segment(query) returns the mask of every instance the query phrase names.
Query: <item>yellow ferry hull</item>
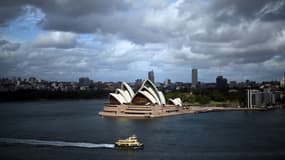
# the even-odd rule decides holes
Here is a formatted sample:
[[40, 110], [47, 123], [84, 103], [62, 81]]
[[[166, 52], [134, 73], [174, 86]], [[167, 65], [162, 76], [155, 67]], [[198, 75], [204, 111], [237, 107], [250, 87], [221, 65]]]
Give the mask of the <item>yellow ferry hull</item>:
[[135, 149], [133, 150], [139, 149], [143, 149], [144, 147], [144, 146], [142, 143], [138, 145], [126, 145], [128, 144], [124, 145], [126, 144], [120, 144], [122, 145], [115, 144], [115, 148], [122, 149]]

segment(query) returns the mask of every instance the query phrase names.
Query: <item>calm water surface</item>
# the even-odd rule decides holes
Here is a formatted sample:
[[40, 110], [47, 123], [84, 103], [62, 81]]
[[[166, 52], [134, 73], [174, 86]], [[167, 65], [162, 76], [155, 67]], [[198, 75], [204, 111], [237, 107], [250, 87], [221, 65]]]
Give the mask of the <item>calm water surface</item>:
[[95, 144], [111, 144], [120, 138], [124, 138], [132, 134], [136, 134], [145, 145], [145, 150], [131, 151], [103, 148], [65, 147], [52, 146], [52, 145], [41, 146], [24, 144], [13, 144], [0, 142], [0, 159], [39, 159], [43, 160], [48, 159], [71, 160], [75, 159], [84, 160], [99, 159], [97, 160], [110, 159], [122, 159], [126, 160], [139, 159], [144, 160], [149, 159], [169, 159], [173, 160], [178, 159], [285, 159], [285, 110], [281, 109], [264, 112], [218, 112], [199, 114], [193, 114], [155, 119], [140, 120], [132, 119], [123, 119], [105, 118], [98, 116], [98, 112], [102, 109], [105, 100], [82, 100], [78, 101], [48, 101], [34, 102], [0, 103], [0, 138], [32, 139], [37, 140], [75, 142], [85, 142]]

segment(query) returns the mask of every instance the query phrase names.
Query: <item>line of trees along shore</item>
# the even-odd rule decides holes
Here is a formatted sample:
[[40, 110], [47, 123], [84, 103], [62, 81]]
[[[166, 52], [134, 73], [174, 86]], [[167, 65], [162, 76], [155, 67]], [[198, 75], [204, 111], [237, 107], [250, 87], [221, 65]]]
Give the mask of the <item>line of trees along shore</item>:
[[[215, 89], [205, 89], [191, 92], [185, 91], [171, 91], [165, 93], [165, 99], [180, 97], [185, 105], [205, 105], [220, 106], [224, 105], [239, 106], [246, 106], [246, 89], [234, 90], [234, 92], [230, 92], [228, 89], [223, 91]], [[26, 90], [21, 90], [0, 92], [0, 102], [26, 101], [39, 100], [49, 100], [72, 99], [104, 99], [108, 98], [108, 94], [114, 91], [106, 90], [93, 90], [83, 91], [79, 90], [73, 91], [62, 91], [58, 90], [54, 91], [46, 90], [37, 90], [30, 89]], [[276, 100], [283, 105], [285, 102], [285, 98]]]
[[[58, 91], [38, 90], [34, 90], [30, 89], [28, 90], [21, 90], [4, 92], [0, 92], [0, 102], [7, 101], [20, 101], [31, 100], [52, 99], [80, 99], [107, 98], [110, 91], [105, 90], [87, 91]], [[233, 93], [223, 92], [215, 90], [204, 90], [206, 91], [190, 94], [189, 92], [177, 91], [173, 91], [165, 93], [166, 99], [180, 97], [184, 103], [188, 103], [191, 104], [196, 103], [200, 104], [219, 103], [217, 102], [224, 103], [230, 103], [243, 104], [245, 101], [245, 91], [240, 91]]]
[[67, 91], [69, 92], [63, 91], [57, 91], [39, 90], [16, 90], [18, 91], [14, 91], [0, 92], [0, 102], [15, 101], [26, 101], [33, 100], [52, 99], [87, 99], [104, 98], [108, 97], [108, 93], [111, 91], [100, 90], [92, 91]]
[[209, 89], [207, 90], [202, 91], [198, 92], [192, 92], [192, 94], [191, 94], [188, 92], [170, 92], [165, 94], [165, 96], [167, 99], [171, 98], [180, 97], [184, 103], [189, 104], [210, 104], [214, 105], [225, 104], [232, 104], [241, 105], [241, 106], [245, 105], [246, 97], [246, 92], [243, 90], [238, 90], [234, 92], [222, 91], [211, 89]]

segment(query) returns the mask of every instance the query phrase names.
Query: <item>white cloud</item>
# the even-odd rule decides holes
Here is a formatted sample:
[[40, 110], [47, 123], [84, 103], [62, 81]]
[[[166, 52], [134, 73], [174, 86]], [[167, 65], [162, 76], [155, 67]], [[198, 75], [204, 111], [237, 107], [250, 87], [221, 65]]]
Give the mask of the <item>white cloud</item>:
[[76, 46], [76, 41], [78, 36], [76, 34], [69, 32], [51, 31], [52, 32], [43, 33], [39, 34], [33, 41], [32, 44], [34, 47], [45, 48], [72, 48]]
[[[35, 73], [46, 76], [67, 79], [82, 75], [88, 76], [103, 80], [125, 80], [130, 81], [136, 78], [144, 78], [148, 70], [154, 69], [158, 80], [162, 81], [166, 78], [170, 78], [176, 81], [189, 81], [188, 72], [193, 66], [203, 73], [199, 73], [201, 80], [214, 80], [215, 76], [221, 74], [232, 77], [228, 79], [243, 80], [251, 76], [256, 80], [269, 79], [283, 70], [285, 66], [281, 64], [285, 59], [285, 23], [282, 13], [285, 3], [269, 3], [262, 1], [253, 1], [249, 4], [246, 0], [232, 1], [217, 0], [213, 1], [190, 0], [166, 1], [134, 1], [126, 0], [121, 3], [112, 3], [100, 1], [86, 1], [82, 2], [86, 9], [71, 1], [66, 0], [63, 4], [48, 2], [44, 4], [34, 4], [34, 8], [40, 8], [44, 17], [40, 26], [47, 30], [40, 34], [29, 44], [15, 53], [14, 51], [5, 52], [5, 65], [14, 66], [13, 73]], [[26, 54], [20, 59], [12, 55], [18, 55], [22, 52]], [[62, 8], [68, 4], [71, 8]], [[270, 15], [275, 20], [270, 20]], [[2, 68], [2, 73], [6, 72]], [[3, 57], [0, 61], [4, 62]], [[17, 63], [19, 67], [13, 61]]]

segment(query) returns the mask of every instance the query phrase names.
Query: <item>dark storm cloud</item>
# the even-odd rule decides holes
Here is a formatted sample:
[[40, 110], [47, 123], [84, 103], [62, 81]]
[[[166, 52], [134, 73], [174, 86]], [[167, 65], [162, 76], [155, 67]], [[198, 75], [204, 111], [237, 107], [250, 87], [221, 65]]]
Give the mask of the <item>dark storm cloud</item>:
[[272, 3], [266, 6], [266, 8], [260, 13], [263, 14], [262, 19], [266, 21], [277, 21], [281, 20], [284, 21], [285, 19], [285, 1], [283, 0], [282, 2], [281, 0], [275, 3]]
[[284, 0], [256, 0], [252, 1], [244, 0], [216, 0], [211, 7], [212, 11], [216, 13], [216, 19], [222, 21], [236, 21], [240, 19], [244, 19], [249, 20], [255, 19], [260, 17], [261, 18], [268, 21], [280, 20], [284, 20], [285, 18], [285, 5]]
[[125, 1], [111, 0], [105, 1], [107, 0], [86, 0], [74, 1], [70, 0], [68, 1], [53, 1], [52, 3], [48, 3], [43, 5], [39, 3], [35, 3], [35, 5], [42, 9], [45, 13], [49, 14], [53, 13], [54, 14], [60, 15], [64, 15], [70, 18], [74, 17], [88, 15], [96, 13], [99, 14], [110, 14], [113, 12], [128, 9], [130, 4], [126, 3]]
[[15, 6], [10, 7], [2, 6], [0, 4], [0, 25], [7, 24], [10, 20], [14, 19], [21, 14], [21, 9], [22, 11], [21, 7], [17, 6], [13, 7]]
[[[208, 53], [219, 52], [235, 52], [236, 54], [246, 52], [250, 55], [251, 47], [261, 48], [268, 43], [275, 43], [279, 37], [284, 37], [284, 28], [285, 22], [282, 18], [284, 14], [285, 1], [275, 0], [276, 1], [262, 0], [253, 1], [239, 0], [235, 1], [221, 0], [212, 1], [210, 6], [205, 7], [201, 17], [207, 15], [207, 18], [203, 21], [204, 26], [201, 26], [202, 32], [195, 33], [190, 36], [190, 41], [189, 43], [196, 52]], [[275, 52], [285, 52], [281, 42], [277, 50], [269, 47], [267, 48], [266, 52], [271, 52], [271, 50]], [[265, 21], [261, 18], [269, 17], [274, 14], [277, 17], [279, 17], [279, 21], [274, 21], [277, 19], [269, 19]], [[191, 6], [193, 1], [185, 1], [184, 6]], [[182, 13], [185, 14], [192, 12], [182, 7]], [[220, 50], [223, 48], [233, 49], [231, 50]], [[234, 24], [230, 23], [235, 20]], [[244, 52], [240, 52], [241, 48]], [[229, 16], [227, 18], [222, 16]], [[284, 41], [281, 38], [280, 41]]]
[[[148, 41], [152, 42], [156, 42], [162, 39], [163, 36], [161, 34], [154, 36], [154, 32], [150, 32], [142, 27], [141, 21], [144, 17], [141, 15], [136, 15], [137, 9], [133, 8], [133, 4], [128, 1], [122, 0], [107, 0], [109, 1], [101, 0], [85, 0], [75, 1], [71, 0], [53, 1], [24, 0], [17, 0], [12, 2], [8, 1], [1, 1], [0, 4], [4, 6], [8, 6], [16, 8], [22, 7], [27, 5], [35, 7], [40, 9], [45, 15], [41, 22], [39, 22], [39, 26], [46, 30], [57, 31], [71, 32], [78, 33], [93, 33], [112, 34], [116, 34], [124, 38], [130, 39], [136, 42], [144, 42]], [[12, 9], [10, 10], [2, 10], [7, 14], [13, 13], [17, 10]], [[6, 21], [15, 18], [18, 14], [14, 16], [6, 16], [5, 19]]]
[[[55, 16], [64, 17], [67, 19], [72, 19], [77, 17], [90, 15], [95, 14], [100, 14], [102, 15], [107, 14], [111, 14], [116, 11], [124, 10], [130, 7], [130, 4], [124, 1], [110, 0], [107, 1], [103, 0], [82, 0], [78, 1], [68, 0], [52, 0], [48, 1], [28, 0], [1, 0], [0, 5], [0, 13], [4, 13], [0, 17], [0, 24], [8, 21], [15, 18], [20, 15], [21, 8], [27, 5], [30, 5], [38, 8], [42, 10], [48, 17], [53, 15]], [[58, 23], [61, 21], [55, 21]], [[67, 27], [66, 30], [70, 30]], [[82, 25], [81, 23], [77, 25]], [[45, 26], [48, 28], [50, 26]]]
[[[231, 14], [229, 13], [233, 14], [228, 16], [236, 16], [237, 18], [241, 17], [246, 18], [255, 18], [257, 12], [261, 10], [267, 3], [271, 2], [271, 0], [258, 0], [254, 1], [240, 0], [233, 1], [223, 0], [216, 0], [213, 4], [212, 8], [214, 12], [219, 13], [222, 15]], [[231, 17], [234, 18], [236, 17]]]
[[[20, 16], [24, 13], [24, 11], [23, 7], [25, 7], [27, 5], [35, 3], [35, 2], [38, 3], [39, 1], [34, 0], [34, 3], [33, 0], [1, 0], [0, 3], [0, 25], [6, 24], [12, 20]], [[44, 2], [43, 0], [42, 2]]]
[[3, 55], [5, 51], [6, 52], [15, 51], [19, 49], [20, 45], [19, 43], [15, 43], [5, 40], [1, 39], [3, 40], [0, 40], [0, 50]]
[[[45, 18], [41, 21], [40, 26], [47, 30], [52, 30], [65, 31], [79, 33], [91, 33], [110, 34], [117, 35], [122, 38], [130, 40], [137, 43], [154, 42], [158, 42], [165, 38], [164, 33], [160, 33], [151, 29], [147, 29], [142, 23], [145, 17], [144, 12], [143, 14], [139, 13], [137, 9], [133, 8], [132, 4], [128, 3], [124, 1], [93, 1], [91, 0], [82, 5], [78, 6], [77, 2], [73, 1], [69, 1], [61, 7], [61, 3], [59, 6], [53, 8], [47, 7], [41, 9], [45, 14]], [[71, 7], [68, 9], [66, 9], [65, 5]]]
[[93, 0], [73, 1], [57, 1], [57, 3], [37, 4], [33, 4], [42, 10], [45, 14], [45, 19], [41, 22], [41, 26], [45, 29], [49, 30], [72, 31], [78, 33], [90, 33], [107, 28], [113, 27], [112, 22], [116, 23], [116, 19], [114, 20], [112, 16], [117, 12], [129, 9], [130, 5], [124, 1], [110, 0], [112, 1], [98, 0]]
[[37, 5], [41, 4], [42, 5], [46, 5], [49, 3], [54, 3], [51, 1], [46, 1], [28, 0], [1, 0], [0, 3], [0, 25], [4, 25], [15, 19], [20, 16], [24, 14], [25, 12], [25, 7], [28, 5]]
[[[4, 52], [11, 57], [4, 62], [8, 65], [14, 63], [17, 69], [45, 73], [57, 73], [51, 72], [56, 70], [63, 75], [71, 75], [73, 70], [79, 73], [84, 70], [90, 74], [94, 73], [93, 67], [104, 76], [105, 71], [133, 70], [132, 68], [142, 68], [141, 71], [152, 69], [178, 72], [180, 68], [198, 67], [212, 75], [224, 69], [228, 75], [241, 77], [244, 73], [246, 78], [255, 73], [262, 74], [263, 71], [270, 72], [255, 78], [264, 78], [271, 79], [272, 75], [284, 70], [285, 40], [285, 0], [223, 0], [207, 1], [195, 0], [175, 1], [161, 5], [162, 1], [155, 1], [155, 6], [147, 1], [135, 2], [137, 1], [101, 0], [83, 0], [79, 1], [63, 0], [46, 1], [32, 0], [0, 1], [0, 23], [4, 24], [22, 14], [23, 7], [28, 5], [41, 10], [44, 16], [38, 25], [47, 32], [36, 36], [30, 43], [32, 45], [23, 50], [23, 54], [16, 52]], [[78, 48], [84, 46], [85, 41], [80, 39], [81, 33], [91, 33], [94, 39], [88, 46], [95, 47], [86, 51], [94, 54], [78, 53]], [[46, 60], [50, 60], [48, 66], [41, 65]], [[0, 45], [6, 45], [7, 41], [0, 41]], [[107, 41], [100, 40], [100, 37], [107, 39]], [[25, 61], [19, 62], [21, 56]], [[159, 49], [152, 50], [155, 45]], [[139, 71], [133, 71], [134, 76]], [[77, 45], [79, 41], [82, 46]], [[240, 74], [231, 74], [236, 72]]]
[[7, 75], [7, 72], [15, 69], [14, 66], [16, 64], [19, 62], [17, 57], [16, 54], [19, 49], [21, 45], [18, 43], [13, 42], [3, 39], [1, 39], [0, 42], [0, 75]]

